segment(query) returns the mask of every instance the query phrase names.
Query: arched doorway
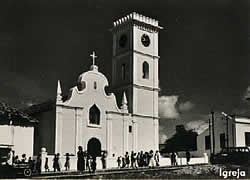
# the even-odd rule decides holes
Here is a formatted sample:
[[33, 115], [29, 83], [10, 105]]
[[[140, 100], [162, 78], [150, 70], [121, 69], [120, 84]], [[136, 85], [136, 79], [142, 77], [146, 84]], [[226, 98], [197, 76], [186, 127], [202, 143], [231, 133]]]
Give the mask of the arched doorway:
[[92, 138], [88, 141], [87, 148], [88, 154], [94, 157], [101, 156], [101, 142], [96, 138]]

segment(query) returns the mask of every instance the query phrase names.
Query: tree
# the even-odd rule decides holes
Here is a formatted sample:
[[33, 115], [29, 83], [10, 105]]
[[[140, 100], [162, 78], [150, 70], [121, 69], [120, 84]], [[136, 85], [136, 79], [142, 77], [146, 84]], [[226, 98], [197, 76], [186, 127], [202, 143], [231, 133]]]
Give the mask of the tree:
[[170, 139], [166, 140], [165, 145], [166, 143], [165, 147], [162, 152], [168, 153], [173, 152], [188, 151], [192, 151], [197, 150], [197, 138], [198, 134], [192, 130], [186, 130], [184, 126], [185, 125], [180, 125], [176, 126], [176, 133]]

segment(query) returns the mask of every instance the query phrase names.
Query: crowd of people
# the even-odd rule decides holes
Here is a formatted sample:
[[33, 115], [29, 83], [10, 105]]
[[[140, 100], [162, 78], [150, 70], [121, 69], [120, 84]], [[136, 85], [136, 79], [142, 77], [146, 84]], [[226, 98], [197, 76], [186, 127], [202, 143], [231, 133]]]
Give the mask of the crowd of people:
[[[117, 168], [127, 168], [150, 167], [155, 167], [160, 166], [160, 155], [159, 151], [154, 151], [152, 150], [148, 152], [139, 151], [141, 152], [137, 152], [130, 151], [132, 153], [126, 152], [124, 156], [119, 156], [116, 161], [117, 161]], [[94, 173], [97, 165], [96, 160], [97, 155], [91, 155], [84, 151], [81, 145], [80, 147], [79, 145], [77, 155], [77, 171], [82, 172], [86, 171]], [[18, 164], [19, 163], [29, 163], [33, 170], [39, 173], [41, 172], [41, 155], [38, 155], [35, 162], [30, 156], [27, 161], [26, 154], [23, 154], [20, 161], [18, 156], [13, 156], [13, 162]], [[59, 172], [62, 170], [62, 166], [59, 153], [54, 155], [53, 162], [53, 168], [54, 172]], [[171, 164], [173, 166], [179, 165], [177, 163], [178, 156], [177, 152], [172, 152], [170, 156]], [[65, 170], [68, 171], [70, 170], [70, 154], [66, 152], [65, 157], [66, 155], [64, 166]], [[103, 151], [101, 154], [101, 158], [102, 168], [106, 170], [106, 162], [107, 152]], [[44, 168], [46, 172], [50, 171], [49, 166], [49, 160], [46, 156]], [[187, 165], [190, 161], [190, 152], [186, 151], [186, 155]]]
[[124, 157], [120, 156], [117, 158], [118, 168], [127, 168], [132, 167], [130, 168], [147, 167], [152, 167], [161, 165], [159, 163], [160, 156], [159, 151], [157, 151], [154, 153], [152, 149], [151, 151], [147, 152], [139, 151], [141, 152], [136, 153], [132, 151], [130, 154], [127, 151], [126, 154], [125, 153]]
[[37, 172], [40, 173], [41, 171], [41, 156], [39, 155], [36, 160], [36, 161], [30, 157], [29, 156], [28, 160], [26, 154], [22, 154], [20, 159], [18, 155], [15, 155], [14, 157], [14, 152], [12, 151], [11, 150], [8, 154], [7, 161], [5, 162], [9, 165], [18, 164], [28, 164], [31, 169], [33, 172]]

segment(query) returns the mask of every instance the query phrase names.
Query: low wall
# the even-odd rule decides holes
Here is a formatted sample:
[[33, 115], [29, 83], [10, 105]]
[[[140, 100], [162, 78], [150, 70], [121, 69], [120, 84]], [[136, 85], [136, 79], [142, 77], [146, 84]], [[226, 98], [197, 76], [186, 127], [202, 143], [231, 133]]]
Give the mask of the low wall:
[[[46, 148], [44, 148], [41, 153], [41, 171], [44, 172], [45, 172], [45, 164], [46, 158], [48, 158], [48, 162], [49, 170], [51, 171], [55, 170], [53, 168], [53, 163], [54, 155], [48, 155], [45, 149]], [[208, 157], [206, 153], [205, 152], [203, 157], [196, 157], [191, 158], [189, 164], [195, 164], [208, 163]], [[117, 158], [115, 157], [108, 157], [107, 160], [107, 168], [116, 168], [118, 167], [117, 162]], [[70, 156], [70, 171], [76, 171], [77, 169], [77, 156]], [[160, 166], [170, 166], [171, 164], [171, 159], [168, 157], [160, 157]], [[66, 161], [66, 156], [62, 156], [61, 154], [60, 159], [61, 170], [64, 171], [65, 169], [64, 165]], [[180, 165], [185, 165], [187, 164], [186, 159], [187, 158], [177, 158], [177, 164]], [[102, 164], [100, 156], [99, 158], [98, 156], [96, 160], [97, 164], [97, 169], [102, 169]], [[85, 166], [86, 168], [86, 163]]]
[[[191, 157], [190, 160], [189, 164], [197, 164], [208, 163], [208, 157], [206, 153], [205, 152], [203, 157]], [[171, 159], [168, 157], [161, 157], [160, 160], [160, 166], [170, 166], [171, 164]], [[187, 163], [186, 158], [182, 157], [184, 158], [177, 158], [177, 164], [180, 165], [186, 165]]]

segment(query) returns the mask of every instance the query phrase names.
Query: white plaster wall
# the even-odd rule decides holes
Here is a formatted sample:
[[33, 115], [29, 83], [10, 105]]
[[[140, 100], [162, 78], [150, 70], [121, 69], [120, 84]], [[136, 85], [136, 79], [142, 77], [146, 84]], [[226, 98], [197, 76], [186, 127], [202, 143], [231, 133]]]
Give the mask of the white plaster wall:
[[159, 92], [158, 91], [154, 91], [153, 94], [154, 94], [154, 98], [153, 102], [154, 106], [154, 111], [153, 109], [154, 113], [153, 116], [155, 117], [159, 117], [159, 112], [158, 107], [159, 109], [158, 105], [159, 106], [158, 102], [159, 103], [158, 99], [159, 101]]
[[[219, 117], [215, 119], [215, 124], [214, 128], [215, 132], [215, 153], [219, 153], [221, 151], [220, 142], [220, 134], [224, 133], [225, 134], [225, 138], [227, 138], [227, 133], [226, 126], [227, 128], [226, 122], [227, 121], [220, 118], [222, 117]], [[208, 153], [206, 154], [210, 155], [210, 150], [205, 150], [205, 136], [208, 136], [209, 134], [209, 128], [202, 133], [197, 136], [197, 151], [194, 151], [194, 155], [199, 156], [203, 155], [203, 153]], [[230, 147], [234, 146], [233, 143], [234, 139], [233, 141], [234, 136], [233, 133], [233, 129], [232, 125], [233, 121], [231, 120], [229, 120], [228, 126], [228, 130], [229, 136], [228, 134], [229, 141], [229, 145]], [[211, 150], [212, 148], [213, 144], [213, 140], [212, 125], [211, 127]], [[225, 140], [225, 146], [227, 146], [227, 142]]]
[[[151, 57], [145, 56], [140, 54], [136, 54], [135, 52], [134, 57], [134, 62], [133, 60], [134, 66], [134, 83], [138, 85], [145, 86], [149, 87], [154, 88], [154, 80], [155, 80], [154, 76], [156, 73], [154, 67], [156, 66], [153, 64], [157, 62]], [[149, 65], [149, 79], [143, 79], [143, 63], [146, 61]]]
[[144, 150], [142, 151], [146, 152], [144, 151], [148, 151], [152, 150], [155, 151], [154, 142], [154, 132], [153, 119], [149, 118], [142, 118], [136, 117], [138, 125], [138, 151]]
[[112, 135], [113, 133], [112, 140], [112, 153], [114, 153], [116, 157], [124, 155], [123, 154], [123, 124], [124, 126], [123, 121], [123, 117], [122, 117], [118, 115], [112, 115]]
[[0, 128], [0, 144], [4, 144], [11, 145], [13, 144], [13, 141], [11, 133], [11, 126], [5, 125], [1, 125]]
[[26, 157], [33, 156], [33, 152], [34, 136], [34, 128], [32, 127], [20, 127], [16, 126], [14, 130], [14, 149], [16, 154], [20, 155], [24, 153], [28, 156]]
[[128, 137], [128, 152], [130, 153], [133, 149], [133, 132], [134, 130], [133, 125], [131, 121], [131, 118], [128, 123], [128, 126], [132, 126], [132, 131], [130, 134], [129, 129], [130, 128], [127, 129]]
[[[133, 76], [134, 78], [133, 70], [137, 68], [134, 67], [133, 69], [133, 63], [132, 56], [128, 56], [128, 55], [126, 56], [122, 56], [116, 57], [115, 61], [112, 63], [114, 63], [114, 67], [112, 68], [116, 68], [113, 70], [115, 71], [112, 78], [113, 78], [112, 81], [114, 81], [116, 86], [123, 86], [133, 82]], [[122, 68], [122, 64], [125, 64], [125, 79], [122, 79], [122, 74], [121, 70]]]
[[76, 114], [75, 109], [71, 108], [63, 108], [62, 117], [62, 151], [62, 155], [66, 153], [70, 153], [75, 154], [77, 148], [76, 145]]
[[194, 156], [198, 157], [202, 156], [204, 152], [208, 154], [210, 154], [210, 150], [208, 149], [207, 151], [205, 148], [205, 136], [209, 135], [209, 131], [207, 130], [201, 134], [197, 136], [197, 151], [193, 151], [190, 153]]
[[[237, 133], [236, 140], [236, 147], [245, 146], [246, 146], [245, 139], [245, 132], [250, 132], [250, 123], [248, 124], [244, 124], [236, 123], [235, 128], [236, 126], [236, 135]], [[249, 145], [248, 147], [250, 147]]]
[[[87, 150], [87, 143], [93, 136], [101, 141], [102, 150], [107, 150], [107, 132], [106, 111], [112, 111], [117, 112], [121, 111], [117, 108], [115, 96], [113, 94], [109, 95], [106, 95], [104, 90], [105, 86], [108, 86], [108, 82], [105, 76], [101, 73], [96, 70], [93, 71], [89, 71], [80, 75], [80, 80], [86, 83], [86, 87], [82, 91], [78, 91], [77, 87], [72, 88], [72, 95], [70, 99], [63, 103], [62, 102], [63, 108], [63, 113], [65, 108], [64, 106], [71, 107], [83, 107], [83, 109], [80, 118], [79, 124], [81, 127], [82, 134], [81, 135], [79, 145], [83, 146], [84, 150]], [[100, 112], [100, 126], [93, 126], [89, 124], [89, 109], [95, 104], [99, 108]], [[98, 88], [94, 89], [94, 81], [97, 85]]]
[[106, 142], [107, 140], [106, 120], [106, 114], [104, 110], [105, 109], [100, 108], [99, 105], [100, 104], [96, 104], [100, 111], [101, 112], [100, 117], [100, 126], [93, 126], [89, 125], [89, 108], [92, 106], [84, 106], [87, 108], [83, 110], [82, 125], [82, 130], [83, 134], [82, 135], [82, 141], [80, 142], [84, 149], [85, 150], [87, 150], [87, 145], [89, 140], [94, 137], [98, 139], [101, 143], [101, 146], [102, 150], [107, 150]]
[[151, 118], [154, 114], [154, 107], [155, 103], [154, 102], [156, 99], [156, 97], [154, 97], [153, 91], [146, 90], [137, 88], [134, 88], [134, 97], [135, 95], [136, 103], [133, 105], [135, 106], [134, 109], [135, 109], [134, 113], [137, 114], [151, 116]]
[[[157, 55], [158, 50], [156, 48], [158, 47], [154, 45], [156, 44], [154, 43], [158, 43], [154, 41], [154, 33], [147, 32], [143, 30], [139, 29], [135, 26], [134, 27], [134, 37], [133, 41], [134, 49], [137, 51], [143, 52], [144, 53], [153, 55]], [[147, 47], [143, 46], [142, 42], [141, 41], [141, 37], [144, 33], [145, 34], [149, 36], [150, 40], [150, 45]]]
[[26, 157], [33, 156], [33, 148], [34, 128], [32, 127], [27, 127], [11, 126], [3, 125], [1, 126], [0, 127], [0, 144], [13, 145], [13, 150], [15, 151], [15, 155], [18, 155], [20, 158], [22, 154], [26, 154], [28, 156]]

